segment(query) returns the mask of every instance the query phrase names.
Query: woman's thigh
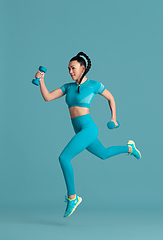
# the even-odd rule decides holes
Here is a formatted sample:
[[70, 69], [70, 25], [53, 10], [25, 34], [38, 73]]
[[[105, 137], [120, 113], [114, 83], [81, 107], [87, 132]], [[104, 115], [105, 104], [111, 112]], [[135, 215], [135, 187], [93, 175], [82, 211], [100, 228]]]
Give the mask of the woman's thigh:
[[99, 140], [97, 137], [86, 149], [91, 153], [98, 157], [102, 159], [104, 159], [106, 154], [106, 149]]
[[98, 130], [94, 128], [90, 127], [86, 127], [88, 128], [84, 128], [73, 137], [69, 142], [61, 153], [62, 157], [66, 157], [66, 159], [70, 160], [81, 152], [89, 146], [96, 138], [98, 134]]

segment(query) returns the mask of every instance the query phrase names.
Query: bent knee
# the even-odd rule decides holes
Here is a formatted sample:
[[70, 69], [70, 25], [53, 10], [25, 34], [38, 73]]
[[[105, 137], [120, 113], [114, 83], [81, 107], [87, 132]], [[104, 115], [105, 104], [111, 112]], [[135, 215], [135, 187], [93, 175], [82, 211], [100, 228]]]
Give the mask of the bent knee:
[[106, 160], [108, 158], [105, 156], [101, 156], [100, 159], [102, 160]]
[[103, 160], [105, 160], [109, 158], [111, 156], [109, 156], [105, 154], [101, 155], [100, 154], [100, 159]]
[[59, 161], [61, 165], [63, 165], [70, 161], [72, 159], [70, 157], [65, 155], [66, 154], [61, 154], [59, 157]]
[[65, 161], [66, 160], [61, 154], [58, 159], [59, 159], [59, 163], [62, 165]]

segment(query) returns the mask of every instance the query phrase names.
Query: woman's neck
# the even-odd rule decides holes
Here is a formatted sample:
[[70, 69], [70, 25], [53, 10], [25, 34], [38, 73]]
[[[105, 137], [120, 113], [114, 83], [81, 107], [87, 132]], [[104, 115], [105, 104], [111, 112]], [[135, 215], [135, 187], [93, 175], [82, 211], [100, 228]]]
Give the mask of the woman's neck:
[[[80, 84], [83, 84], [87, 79], [85, 75]], [[79, 81], [81, 80], [76, 80], [76, 83], [79, 84]]]

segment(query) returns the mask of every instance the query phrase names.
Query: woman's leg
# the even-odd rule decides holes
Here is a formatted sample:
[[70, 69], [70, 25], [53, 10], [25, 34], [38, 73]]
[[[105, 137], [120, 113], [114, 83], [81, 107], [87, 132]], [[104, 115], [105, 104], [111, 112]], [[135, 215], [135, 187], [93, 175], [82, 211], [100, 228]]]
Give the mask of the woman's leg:
[[73, 158], [89, 146], [94, 140], [97, 136], [98, 134], [98, 130], [95, 124], [90, 124], [90, 121], [87, 122], [86, 120], [84, 123], [83, 119], [86, 119], [86, 117], [84, 118], [80, 118], [81, 121], [82, 119], [83, 124], [83, 128], [81, 128], [79, 132], [73, 137], [64, 149], [59, 157], [59, 159], [63, 173], [65, 180], [66, 183], [68, 196], [73, 195], [75, 194], [74, 177], [73, 167], [72, 166], [70, 161]]
[[99, 140], [97, 137], [86, 149], [93, 154], [98, 157], [102, 159], [103, 160], [104, 160], [113, 156], [123, 153], [127, 153], [129, 152], [129, 148], [126, 144], [126, 146], [114, 146], [106, 148], [105, 148]]

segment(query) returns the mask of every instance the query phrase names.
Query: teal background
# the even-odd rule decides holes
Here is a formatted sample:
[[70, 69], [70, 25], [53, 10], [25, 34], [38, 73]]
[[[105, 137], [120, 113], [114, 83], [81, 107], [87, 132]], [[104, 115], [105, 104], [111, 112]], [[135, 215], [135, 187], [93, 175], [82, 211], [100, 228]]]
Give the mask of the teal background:
[[[1, 110], [0, 127], [0, 189], [1, 193], [0, 202], [1, 210], [0, 225], [2, 229], [0, 235], [4, 239], [33, 239], [61, 239], [68, 236], [74, 231], [70, 239], [92, 239], [99, 239], [102, 235], [102, 239], [162, 239], [163, 235], [162, 227], [163, 219], [163, 196], [162, 185], [163, 181], [162, 140], [162, 122], [163, 118], [162, 103], [163, 75], [162, 71], [163, 49], [163, 34], [162, 30], [163, 18], [163, 2], [159, 0], [116, 1], [104, 0], [99, 1], [87, 0], [80, 1], [74, 0], [21, 1], [1, 0], [0, 16], [1, 28], [0, 60], [1, 72], [0, 103]], [[92, 59], [92, 68], [88, 74], [88, 78], [102, 82], [115, 98], [117, 106], [117, 118], [121, 125], [119, 129], [111, 131], [105, 127], [111, 116], [107, 100], [100, 96], [96, 96], [92, 103], [90, 111], [93, 118], [99, 129], [99, 138], [105, 147], [113, 145], [125, 145], [130, 138], [135, 141], [142, 154], [142, 159], [139, 161], [130, 156], [122, 155], [103, 161], [85, 151], [72, 160], [75, 173], [76, 191], [83, 199], [83, 203], [69, 220], [61, 219], [65, 209], [64, 198], [66, 190], [58, 159], [59, 154], [74, 134], [64, 97], [51, 102], [44, 102], [42, 98], [38, 87], [30, 83], [41, 64], [48, 69], [45, 78], [46, 84], [49, 91], [58, 88], [67, 82], [72, 81], [68, 73], [68, 61], [80, 51], [84, 51]]]

